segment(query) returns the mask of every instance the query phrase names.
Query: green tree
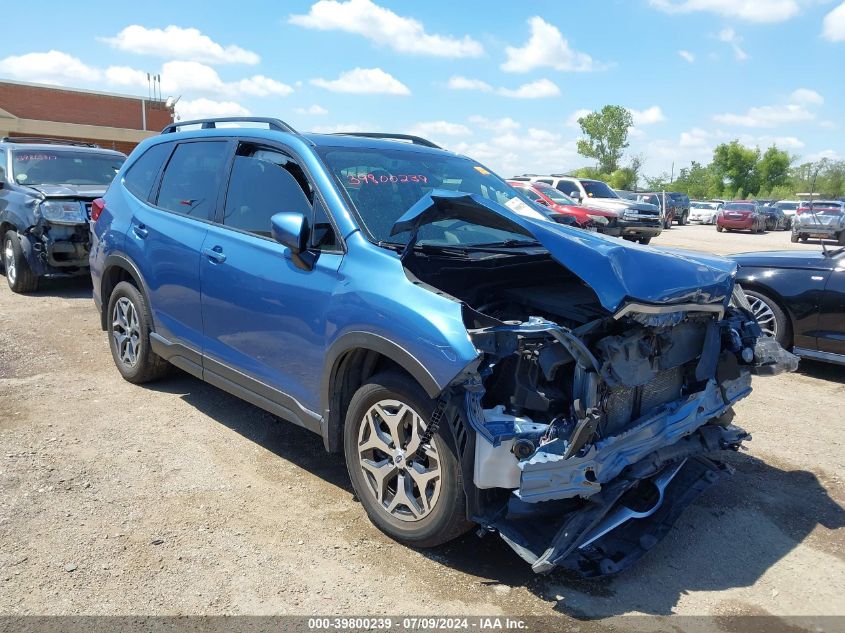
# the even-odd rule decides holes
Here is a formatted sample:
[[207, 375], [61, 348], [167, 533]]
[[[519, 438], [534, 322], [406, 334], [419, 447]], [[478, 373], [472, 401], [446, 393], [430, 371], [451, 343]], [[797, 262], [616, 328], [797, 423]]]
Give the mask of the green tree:
[[605, 174], [611, 174], [620, 168], [621, 159], [624, 151], [628, 146], [627, 138], [629, 129], [633, 126], [633, 120], [629, 111], [625, 107], [614, 105], [606, 105], [599, 111], [593, 112], [577, 120], [585, 137], [577, 142], [577, 149], [580, 154], [586, 157], [596, 159], [598, 171]]
[[761, 191], [772, 191], [775, 187], [785, 185], [789, 178], [789, 171], [791, 159], [787, 152], [778, 150], [776, 146], [772, 146], [763, 154], [759, 161], [757, 169], [759, 173]]
[[745, 195], [754, 195], [760, 189], [760, 178], [758, 170], [758, 163], [760, 159], [760, 148], [751, 149], [742, 145], [737, 139], [730, 143], [718, 145], [715, 149], [711, 167], [722, 182], [726, 183], [728, 191], [733, 195], [741, 193]]
[[689, 167], [680, 169], [680, 174], [673, 186], [676, 190], [687, 194], [690, 198], [697, 199], [704, 199], [717, 197], [721, 195], [722, 186], [719, 178], [709, 166], [704, 166], [697, 162], [693, 161]]

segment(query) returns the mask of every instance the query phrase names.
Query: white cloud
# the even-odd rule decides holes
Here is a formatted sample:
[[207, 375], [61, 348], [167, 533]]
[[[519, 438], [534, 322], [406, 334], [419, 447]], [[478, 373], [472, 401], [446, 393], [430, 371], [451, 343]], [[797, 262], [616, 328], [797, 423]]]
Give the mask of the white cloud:
[[548, 23], [539, 16], [534, 16], [528, 20], [531, 30], [531, 35], [528, 41], [521, 47], [506, 47], [507, 60], [500, 66], [503, 71], [510, 72], [524, 73], [540, 67], [548, 67], [561, 71], [585, 72], [603, 69], [605, 66], [596, 62], [590, 55], [573, 50], [558, 28]]
[[790, 98], [791, 102], [793, 103], [809, 105], [820, 105], [824, 103], [824, 97], [816, 91], [805, 88], [799, 88], [791, 93]]
[[459, 39], [453, 37], [426, 33], [423, 24], [414, 19], [401, 16], [386, 8], [380, 6], [369, 0], [320, 0], [311, 6], [309, 12], [303, 15], [291, 15], [288, 20], [292, 24], [308, 28], [323, 30], [338, 30], [360, 35], [378, 44], [386, 46], [398, 52], [443, 57], [478, 57], [484, 53], [483, 45], [467, 36]]
[[786, 21], [794, 17], [800, 12], [802, 4], [806, 4], [808, 0], [648, 0], [651, 6], [668, 13], [675, 13], [679, 14], [697, 12], [710, 12], [724, 17], [735, 18], [758, 23], [773, 23]]
[[448, 88], [455, 90], [474, 90], [484, 92], [488, 92], [492, 91], [492, 86], [489, 84], [481, 80], [468, 78], [456, 75], [450, 78], [447, 84]]
[[831, 160], [842, 160], [844, 156], [836, 150], [832, 149], [826, 149], [803, 157], [803, 161], [808, 162], [816, 162], [824, 159]]
[[536, 81], [524, 84], [515, 89], [499, 88], [497, 92], [500, 95], [513, 98], [528, 99], [534, 99], [552, 97], [560, 95], [560, 90], [557, 85], [547, 79], [541, 79]]
[[373, 131], [376, 127], [365, 124], [359, 123], [349, 123], [345, 124], [320, 125], [313, 127], [312, 131], [319, 134], [339, 134], [366, 131]]
[[137, 24], [125, 27], [115, 37], [99, 38], [116, 49], [142, 55], [151, 55], [174, 59], [220, 64], [232, 63], [257, 64], [261, 58], [255, 53], [234, 45], [223, 46], [195, 28], [186, 28], [170, 25], [163, 29], [149, 28]]
[[468, 136], [471, 132], [469, 128], [462, 124], [439, 120], [441, 121], [419, 122], [411, 127], [409, 133], [415, 135], [425, 137], [458, 136]]
[[143, 87], [147, 85], [147, 73], [127, 66], [109, 66], [105, 72], [105, 78], [108, 83], [114, 85], [136, 87]]
[[84, 64], [81, 60], [66, 53], [55, 50], [51, 50], [47, 52], [36, 52], [15, 56], [8, 56], [0, 61], [0, 75], [11, 78], [40, 83], [63, 85], [70, 83], [87, 82], [96, 82], [101, 78], [101, 70]]
[[509, 117], [497, 119], [492, 119], [479, 115], [473, 115], [468, 118], [470, 122], [482, 129], [491, 131], [497, 134], [502, 134], [514, 131], [521, 127], [520, 123]]
[[205, 98], [199, 98], [194, 100], [180, 100], [176, 107], [178, 117], [182, 120], [231, 116], [247, 116], [251, 114], [249, 110], [236, 102], [228, 101], [216, 101]]
[[[214, 95], [232, 98], [243, 94], [260, 97], [269, 96], [285, 96], [293, 93], [293, 87], [262, 75], [257, 75], [232, 82], [226, 82], [222, 80], [216, 70], [202, 63], [191, 61], [171, 61], [165, 63], [160, 70], [162, 93], [173, 95], [188, 93], [202, 95]], [[113, 84], [123, 86], [134, 86], [138, 88], [147, 88], [147, 77], [145, 72], [124, 66], [111, 66], [105, 72], [106, 80]]]
[[843, 2], [824, 17], [822, 36], [830, 41], [835, 42], [845, 41], [845, 2]]
[[776, 127], [783, 124], [807, 121], [814, 119], [814, 115], [802, 105], [794, 104], [787, 105], [752, 107], [743, 114], [728, 113], [718, 114], [713, 117], [714, 121], [727, 125], [740, 126], [756, 128], [767, 128]]
[[317, 116], [322, 116], [328, 114], [328, 110], [319, 105], [315, 104], [306, 108], [302, 107], [294, 109], [296, 113], [301, 114]]
[[666, 118], [660, 107], [656, 105], [643, 110], [628, 109], [631, 115], [635, 126], [643, 126], [650, 125], [665, 121]]
[[692, 130], [681, 132], [678, 143], [681, 147], [688, 148], [697, 148], [708, 147], [712, 135], [708, 132], [700, 128], [693, 128]]
[[578, 120], [586, 116], [592, 112], [591, 110], [584, 108], [575, 110], [567, 119], [566, 124], [569, 127], [577, 128], [580, 127]]
[[685, 60], [690, 63], [694, 63], [695, 59], [694, 54], [689, 51], [685, 50], [679, 50], [678, 52], [679, 56]]
[[340, 75], [338, 79], [328, 80], [321, 78], [311, 79], [312, 84], [334, 92], [358, 94], [376, 94], [411, 95], [410, 89], [391, 75], [379, 68], [366, 69], [362, 68], [355, 68]]
[[730, 45], [734, 53], [735, 59], [742, 61], [748, 59], [748, 55], [741, 46], [743, 38], [737, 34], [733, 28], [728, 27], [721, 31], [718, 36], [719, 40]]

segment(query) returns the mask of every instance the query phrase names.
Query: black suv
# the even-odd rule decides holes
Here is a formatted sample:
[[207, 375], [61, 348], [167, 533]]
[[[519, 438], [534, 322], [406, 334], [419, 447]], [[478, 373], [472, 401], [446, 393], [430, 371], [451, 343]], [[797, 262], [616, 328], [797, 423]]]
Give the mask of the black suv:
[[126, 158], [123, 153], [99, 148], [95, 145], [58, 139], [10, 137], [0, 139], [0, 237], [2, 241], [2, 261], [9, 287], [15, 292], [22, 293], [36, 291], [40, 277], [55, 277], [87, 274], [90, 243], [89, 220], [92, 201], [103, 195]]

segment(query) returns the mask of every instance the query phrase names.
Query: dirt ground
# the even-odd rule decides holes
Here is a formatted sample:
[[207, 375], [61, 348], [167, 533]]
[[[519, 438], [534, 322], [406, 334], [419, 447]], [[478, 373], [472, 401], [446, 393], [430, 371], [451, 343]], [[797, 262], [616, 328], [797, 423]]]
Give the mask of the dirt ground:
[[[755, 393], [737, 406], [737, 421], [754, 435], [748, 451], [730, 457], [736, 472], [713, 487], [685, 512], [669, 535], [635, 567], [617, 578], [596, 582], [576, 581], [561, 573], [538, 578], [497, 536], [477, 537], [474, 533], [434, 550], [415, 551], [394, 543], [371, 526], [353, 496], [341, 458], [324, 453], [320, 439], [184, 374], [142, 388], [123, 381], [115, 370], [85, 280], [52, 282], [33, 296], [16, 296], [0, 281], [0, 614], [558, 614], [563, 628], [587, 631], [608, 626], [604, 618], [630, 613], [711, 615], [768, 614], [776, 616], [845, 615], [845, 368], [803, 361], [799, 373], [755, 381]], [[759, 235], [717, 234], [713, 227], [675, 227], [654, 243], [723, 252], [791, 247], [788, 232]]]

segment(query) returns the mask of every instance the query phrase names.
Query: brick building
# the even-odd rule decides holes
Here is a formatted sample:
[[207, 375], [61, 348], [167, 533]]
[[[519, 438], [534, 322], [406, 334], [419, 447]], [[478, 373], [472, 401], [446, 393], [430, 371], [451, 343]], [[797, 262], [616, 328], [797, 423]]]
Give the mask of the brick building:
[[0, 80], [0, 138], [7, 136], [45, 136], [93, 142], [103, 147], [129, 153], [140, 141], [159, 132], [173, 120], [173, 110], [160, 101], [137, 97], [28, 83]]

